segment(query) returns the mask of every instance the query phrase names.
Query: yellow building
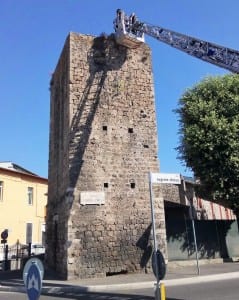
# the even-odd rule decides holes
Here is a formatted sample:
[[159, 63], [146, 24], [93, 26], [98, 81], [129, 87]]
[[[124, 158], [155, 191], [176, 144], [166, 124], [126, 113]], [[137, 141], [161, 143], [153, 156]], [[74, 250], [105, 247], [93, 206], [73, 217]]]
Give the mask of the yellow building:
[[13, 246], [18, 240], [21, 244], [36, 243], [44, 244], [45, 232], [45, 209], [47, 202], [47, 198], [48, 180], [37, 175], [11, 162], [0, 162], [0, 233], [8, 229], [8, 244]]

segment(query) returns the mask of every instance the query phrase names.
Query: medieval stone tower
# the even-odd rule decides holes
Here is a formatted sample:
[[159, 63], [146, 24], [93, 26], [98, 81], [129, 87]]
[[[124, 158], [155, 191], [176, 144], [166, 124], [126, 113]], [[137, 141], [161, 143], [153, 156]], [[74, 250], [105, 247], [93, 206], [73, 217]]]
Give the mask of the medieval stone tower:
[[[50, 148], [49, 165], [49, 185], [47, 213], [47, 238], [46, 261], [49, 267], [53, 267], [63, 278], [105, 276], [117, 273], [146, 271], [151, 267], [150, 258], [152, 251], [151, 217], [148, 172], [158, 172], [157, 145], [157, 136], [150, 48], [145, 43], [136, 49], [128, 49], [115, 43], [114, 36], [103, 36], [99, 37], [70, 33], [66, 41], [51, 82]], [[157, 237], [160, 249], [164, 252], [166, 247], [163, 200], [159, 195], [159, 191], [155, 189], [154, 194], [157, 225]]]

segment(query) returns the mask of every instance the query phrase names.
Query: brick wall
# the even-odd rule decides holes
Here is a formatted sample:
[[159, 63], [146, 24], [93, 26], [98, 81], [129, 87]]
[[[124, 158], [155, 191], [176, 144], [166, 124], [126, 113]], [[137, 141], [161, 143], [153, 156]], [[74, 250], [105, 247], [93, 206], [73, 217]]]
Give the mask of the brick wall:
[[[150, 48], [144, 44], [136, 49], [129, 49], [115, 44], [113, 36], [96, 37], [71, 33], [67, 39], [51, 82], [51, 114], [49, 160], [49, 188], [47, 218], [47, 238], [46, 261], [49, 267], [53, 267], [65, 278], [80, 277], [80, 278], [104, 276], [116, 273], [145, 271], [150, 269], [150, 257], [152, 250], [151, 216], [148, 179], [148, 171], [159, 172], [157, 153], [157, 134]], [[163, 202], [159, 188], [155, 186], [154, 193], [157, 237], [160, 249], [166, 254], [165, 222]], [[83, 192], [96, 193], [93, 198], [104, 197], [104, 205], [90, 204], [82, 205]], [[96, 198], [92, 203], [98, 203]]]

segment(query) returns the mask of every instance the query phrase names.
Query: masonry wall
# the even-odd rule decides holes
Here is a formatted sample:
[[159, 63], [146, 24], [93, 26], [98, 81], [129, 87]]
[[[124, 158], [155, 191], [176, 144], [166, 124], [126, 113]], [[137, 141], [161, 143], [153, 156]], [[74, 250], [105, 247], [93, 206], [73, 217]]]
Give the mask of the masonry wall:
[[[46, 261], [49, 266], [54, 268], [65, 278], [80, 277], [80, 278], [104, 276], [116, 273], [146, 271], [150, 269], [150, 257], [152, 253], [151, 213], [148, 180], [148, 171], [159, 172], [157, 153], [157, 135], [150, 48], [144, 44], [136, 49], [129, 49], [115, 44], [114, 37], [95, 37], [71, 33], [67, 39], [51, 82], [51, 113], [49, 171], [49, 188], [47, 218], [47, 238]], [[163, 200], [159, 188], [155, 186], [154, 191], [157, 239], [161, 250], [165, 255], [166, 247], [165, 226]], [[85, 195], [89, 196], [93, 204], [82, 205]], [[98, 198], [105, 200], [101, 205]]]

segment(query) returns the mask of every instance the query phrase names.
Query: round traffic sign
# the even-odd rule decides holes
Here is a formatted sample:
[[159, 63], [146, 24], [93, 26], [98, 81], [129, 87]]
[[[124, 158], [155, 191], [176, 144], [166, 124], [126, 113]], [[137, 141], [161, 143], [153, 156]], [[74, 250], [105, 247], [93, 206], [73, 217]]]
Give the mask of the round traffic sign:
[[28, 297], [29, 300], [35, 300], [39, 299], [41, 293], [42, 285], [42, 281], [44, 274], [44, 270], [42, 262], [37, 258], [30, 258], [26, 263], [24, 267], [23, 274], [23, 279], [26, 289]]
[[[157, 250], [156, 254], [155, 256], [155, 251], [153, 252], [152, 257], [152, 264], [153, 272], [156, 278], [159, 278], [157, 279], [161, 280], [165, 277], [166, 271], [166, 266], [164, 258], [160, 250]], [[156, 263], [157, 265], [157, 272], [156, 271]], [[158, 275], [157, 273], [158, 272]]]
[[41, 277], [41, 280], [43, 280], [44, 274], [44, 269], [42, 261], [40, 259], [33, 257], [35, 258], [30, 258], [26, 263], [23, 270], [23, 280], [26, 287], [26, 280], [28, 273], [29, 269], [33, 263], [34, 264], [37, 265], [37, 266], [39, 269]]
[[4, 241], [5, 240], [8, 238], [8, 231], [6, 228], [3, 232], [2, 230], [1, 237]]
[[27, 293], [29, 300], [38, 300], [41, 293], [42, 284], [41, 277], [39, 269], [36, 264], [33, 263], [30, 267], [26, 278], [26, 287]]

